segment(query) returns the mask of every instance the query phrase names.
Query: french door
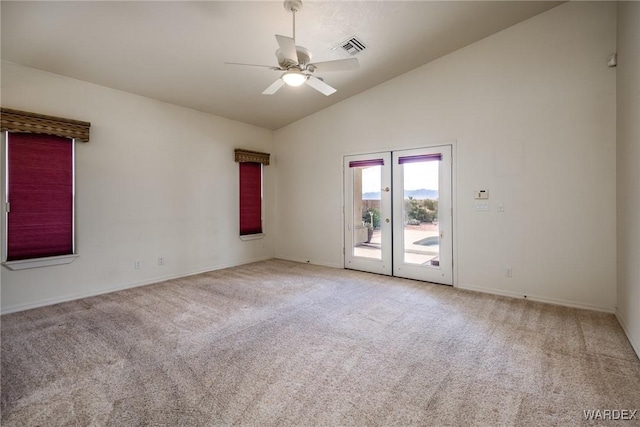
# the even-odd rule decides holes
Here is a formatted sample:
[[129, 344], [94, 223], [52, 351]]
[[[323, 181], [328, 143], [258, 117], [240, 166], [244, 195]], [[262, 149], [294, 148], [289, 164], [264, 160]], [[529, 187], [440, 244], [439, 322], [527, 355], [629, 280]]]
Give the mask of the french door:
[[345, 268], [353, 269], [451, 285], [453, 281], [452, 208], [452, 158], [450, 145], [350, 156], [344, 157], [345, 185]]

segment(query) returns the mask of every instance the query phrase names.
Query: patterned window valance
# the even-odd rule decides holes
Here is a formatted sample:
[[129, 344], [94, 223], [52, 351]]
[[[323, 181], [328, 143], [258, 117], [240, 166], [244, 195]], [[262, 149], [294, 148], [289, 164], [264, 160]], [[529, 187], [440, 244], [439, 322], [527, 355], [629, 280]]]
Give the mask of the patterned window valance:
[[90, 123], [86, 122], [38, 114], [5, 108], [1, 108], [0, 113], [1, 130], [4, 131], [22, 133], [36, 133], [52, 135], [75, 139], [82, 142], [89, 142], [89, 137]]
[[235, 162], [250, 162], [261, 163], [264, 165], [269, 165], [270, 155], [269, 153], [265, 153], [241, 149], [235, 149]]

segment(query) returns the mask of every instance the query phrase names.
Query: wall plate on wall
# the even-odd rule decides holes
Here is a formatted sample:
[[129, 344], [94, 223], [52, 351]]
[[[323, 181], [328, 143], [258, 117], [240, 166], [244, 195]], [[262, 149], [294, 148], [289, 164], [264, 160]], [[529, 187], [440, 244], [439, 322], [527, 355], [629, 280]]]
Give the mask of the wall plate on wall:
[[488, 199], [489, 197], [489, 191], [487, 190], [477, 190], [475, 193], [475, 199]]
[[477, 201], [476, 204], [475, 210], [478, 211], [489, 211], [489, 203], [487, 202], [483, 202]]

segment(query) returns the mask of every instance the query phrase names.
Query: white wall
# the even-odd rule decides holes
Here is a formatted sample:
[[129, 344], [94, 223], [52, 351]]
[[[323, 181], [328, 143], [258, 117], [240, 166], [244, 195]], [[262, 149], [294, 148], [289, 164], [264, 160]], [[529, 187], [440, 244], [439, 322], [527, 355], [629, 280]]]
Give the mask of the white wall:
[[[234, 147], [270, 152], [273, 147], [273, 132], [252, 126], [72, 79], [9, 63], [2, 62], [2, 106], [11, 108], [91, 122], [91, 142], [76, 146], [77, 216], [77, 247], [80, 257], [68, 265], [16, 271], [1, 267], [2, 313], [173, 277], [271, 257], [273, 253], [274, 208], [273, 197], [273, 167], [265, 167], [266, 238], [244, 242], [238, 239], [238, 171], [233, 152]], [[142, 269], [134, 270], [134, 260], [141, 260]], [[164, 256], [166, 265], [158, 266], [158, 256]]]
[[[616, 47], [616, 11], [614, 2], [569, 2], [277, 131], [274, 138], [278, 164], [276, 183], [277, 225], [276, 256], [332, 266], [342, 266], [342, 155], [423, 146], [436, 142], [455, 140], [457, 248], [457, 286], [611, 311], [616, 305], [616, 117], [616, 71], [607, 67], [606, 60]], [[475, 212], [473, 192], [480, 188], [490, 190], [490, 212]], [[513, 268], [513, 278], [504, 277], [505, 266]], [[496, 212], [498, 202], [505, 204], [505, 213]]]
[[617, 105], [617, 162], [618, 264], [617, 315], [636, 351], [640, 356], [640, 166], [640, 24], [640, 2], [618, 2], [618, 30]]

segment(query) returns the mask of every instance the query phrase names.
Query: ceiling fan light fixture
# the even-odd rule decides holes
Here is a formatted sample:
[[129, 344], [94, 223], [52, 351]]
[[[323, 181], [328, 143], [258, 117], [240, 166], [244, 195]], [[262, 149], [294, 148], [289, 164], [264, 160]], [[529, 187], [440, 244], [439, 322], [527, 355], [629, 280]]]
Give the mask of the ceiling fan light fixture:
[[[311, 63], [312, 54], [309, 50], [301, 46], [296, 45], [295, 16], [302, 6], [302, 0], [284, 0], [284, 8], [293, 14], [293, 38], [277, 34], [275, 36], [278, 46], [276, 57], [279, 66], [273, 67], [253, 64], [227, 63], [238, 65], [250, 65], [268, 68], [276, 71], [283, 72], [280, 77], [263, 91], [263, 95], [273, 95], [285, 85], [295, 87], [306, 84], [327, 97], [337, 91], [321, 79], [315, 76], [315, 72], [343, 71], [355, 69], [359, 67], [358, 58], [351, 58]], [[355, 43], [355, 36], [349, 42]]]
[[294, 87], [301, 86], [307, 80], [307, 76], [298, 71], [286, 71], [282, 76], [283, 81], [288, 85]]

